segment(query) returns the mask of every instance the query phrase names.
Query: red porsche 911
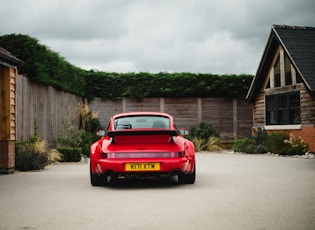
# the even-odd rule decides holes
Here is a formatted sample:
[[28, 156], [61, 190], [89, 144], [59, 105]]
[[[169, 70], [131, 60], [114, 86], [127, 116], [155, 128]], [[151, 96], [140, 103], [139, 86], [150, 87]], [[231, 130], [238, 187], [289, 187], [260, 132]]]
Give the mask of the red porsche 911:
[[90, 154], [90, 179], [93, 186], [107, 185], [109, 178], [158, 178], [162, 176], [178, 176], [179, 183], [184, 184], [193, 184], [195, 181], [196, 172], [194, 144], [182, 136], [188, 134], [188, 130], [177, 130], [172, 116], [166, 113], [150, 112], [132, 112], [118, 114], [111, 117], [107, 130], [99, 130], [97, 135], [102, 136], [101, 139], [91, 145]]

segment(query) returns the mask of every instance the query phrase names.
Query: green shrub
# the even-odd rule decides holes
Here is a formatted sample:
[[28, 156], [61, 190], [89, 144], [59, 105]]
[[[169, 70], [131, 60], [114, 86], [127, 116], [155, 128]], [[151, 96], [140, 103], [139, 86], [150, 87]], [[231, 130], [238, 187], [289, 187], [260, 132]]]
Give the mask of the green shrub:
[[251, 139], [247, 138], [242, 138], [244, 139], [237, 140], [234, 145], [233, 147], [233, 151], [236, 152], [241, 152], [249, 154], [256, 154], [265, 153], [265, 148], [264, 146], [260, 144], [258, 145], [254, 143]]
[[59, 162], [62, 160], [61, 155], [61, 153], [56, 149], [52, 149], [48, 151], [47, 156], [48, 154], [48, 159], [50, 163]]
[[257, 129], [259, 130], [253, 132], [253, 134], [249, 134], [249, 136], [245, 138], [237, 140], [233, 146], [233, 151], [238, 152], [242, 152], [250, 154], [256, 154], [265, 153], [267, 152], [265, 144], [267, 136], [267, 133], [261, 128]]
[[88, 105], [81, 105], [80, 108], [80, 127], [71, 124], [66, 118], [63, 122], [64, 132], [58, 136], [58, 141], [61, 146], [66, 147], [70, 147], [74, 148], [79, 147], [82, 149], [82, 153], [88, 157], [90, 156], [90, 147], [92, 143], [93, 143], [100, 138], [96, 134], [97, 130], [101, 129], [101, 125], [99, 119], [97, 119], [98, 113], [90, 111]]
[[210, 151], [219, 151], [221, 150], [220, 143], [220, 139], [217, 137], [211, 137], [208, 139], [207, 146], [207, 150]]
[[26, 152], [16, 152], [15, 157], [15, 168], [16, 170], [25, 171], [29, 171], [45, 169], [43, 168], [48, 165], [48, 157], [46, 153]]
[[250, 146], [254, 145], [253, 139], [252, 141], [250, 138], [245, 137], [245, 138], [237, 140], [234, 144], [232, 149], [233, 149], [234, 152], [240, 152], [249, 153], [249, 151], [251, 148]]
[[87, 104], [83, 104], [80, 108], [80, 129], [85, 131], [88, 132], [94, 133], [99, 129], [101, 128], [101, 125], [98, 119], [97, 120], [98, 114], [98, 112], [92, 111], [90, 111], [89, 107]]
[[200, 122], [197, 127], [193, 127], [191, 130], [191, 135], [202, 139], [207, 141], [210, 137], [214, 136], [215, 137], [219, 137], [219, 132], [214, 128], [212, 124], [204, 122]]
[[34, 135], [27, 141], [21, 142], [16, 142], [15, 145], [15, 169], [23, 171], [40, 170], [42, 169], [49, 164], [49, 158], [47, 152], [48, 145], [47, 145], [46, 141], [39, 138], [37, 124], [35, 119], [34, 131]]
[[89, 157], [90, 155], [90, 147], [92, 143], [93, 143], [100, 138], [96, 135], [96, 131], [102, 128], [99, 119], [97, 119], [98, 115], [98, 113], [90, 110], [88, 106], [89, 105], [82, 105], [80, 109], [80, 122], [81, 138], [81, 142], [79, 146], [82, 148], [82, 152], [85, 156]]
[[284, 141], [284, 142], [286, 146], [278, 153], [281, 155], [302, 155], [306, 153], [307, 149], [307, 144], [299, 137], [296, 138], [293, 134], [290, 134], [290, 138], [285, 140]]
[[259, 127], [257, 130], [253, 130], [253, 134], [249, 134], [249, 137], [252, 141], [253, 139], [254, 144], [257, 146], [257, 150], [259, 150], [263, 152], [266, 152], [266, 148], [265, 150], [264, 148], [267, 137], [268, 136], [266, 131], [262, 128]]
[[302, 146], [299, 146], [293, 147], [289, 145], [287, 145], [277, 153], [280, 155], [285, 155], [290, 156], [297, 155], [301, 155], [305, 154], [305, 152]]
[[80, 145], [80, 146], [82, 149], [82, 154], [86, 155], [89, 159], [90, 155], [90, 147], [92, 144], [93, 143], [99, 139], [100, 137], [96, 135], [96, 132], [92, 133], [88, 132], [84, 132], [83, 134], [82, 132], [82, 141]]
[[261, 129], [254, 133], [256, 135], [248, 135], [250, 137], [237, 140], [233, 146], [233, 152], [256, 153], [264, 153], [269, 152], [282, 155], [301, 155], [306, 153], [307, 149], [307, 145], [300, 137], [296, 138], [294, 135], [290, 134], [290, 139], [285, 139], [289, 136], [283, 133], [272, 133], [268, 135]]
[[64, 128], [64, 134], [58, 136], [58, 141], [62, 146], [69, 147], [79, 147], [82, 141], [82, 136], [84, 132], [84, 130], [80, 129], [76, 126], [72, 125], [67, 119], [64, 119], [62, 123]]
[[79, 162], [81, 160], [82, 156], [82, 148], [79, 147], [75, 148], [67, 147], [63, 147], [61, 148], [57, 148], [57, 149], [62, 155], [62, 161], [65, 162]]
[[40, 170], [42, 169], [49, 164], [49, 161], [47, 151], [47, 145], [45, 141], [41, 140], [35, 135], [35, 136], [30, 139], [29, 141], [21, 142], [16, 142], [15, 147], [15, 168], [16, 170], [25, 171]]
[[204, 139], [199, 138], [195, 136], [196, 137], [193, 137], [191, 141], [194, 143], [195, 151], [197, 152], [201, 151], [205, 151], [207, 147], [207, 144], [206, 144]]
[[288, 137], [288, 135], [284, 133], [272, 133], [268, 135], [267, 135], [265, 143], [267, 152], [275, 153], [279, 153], [281, 151], [286, 147], [285, 141]]
[[214, 128], [212, 124], [204, 122], [200, 122], [197, 126], [192, 128], [189, 135], [185, 137], [190, 140], [194, 143], [196, 151], [207, 151], [208, 149], [213, 147], [214, 146], [210, 147], [211, 143], [209, 143], [211, 137], [215, 137], [219, 139], [219, 132]]

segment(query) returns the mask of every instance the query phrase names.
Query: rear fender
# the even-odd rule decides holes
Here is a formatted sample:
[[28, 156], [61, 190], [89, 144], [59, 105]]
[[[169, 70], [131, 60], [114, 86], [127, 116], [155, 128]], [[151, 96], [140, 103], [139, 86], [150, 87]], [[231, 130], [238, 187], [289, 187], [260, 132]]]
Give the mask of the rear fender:
[[194, 170], [195, 164], [194, 166], [195, 162], [195, 157], [194, 150], [194, 146], [192, 142], [185, 142], [185, 152], [186, 152], [185, 156], [187, 157], [188, 161], [188, 166], [187, 170], [188, 172], [192, 172]]

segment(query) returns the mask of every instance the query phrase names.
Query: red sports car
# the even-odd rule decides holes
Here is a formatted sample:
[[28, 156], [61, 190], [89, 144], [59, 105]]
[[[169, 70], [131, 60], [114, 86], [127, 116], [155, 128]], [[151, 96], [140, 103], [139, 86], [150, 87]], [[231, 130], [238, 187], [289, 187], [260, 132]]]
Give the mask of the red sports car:
[[158, 178], [161, 176], [172, 176], [177, 175], [179, 183], [186, 184], [194, 184], [196, 172], [194, 144], [182, 136], [188, 134], [188, 130], [177, 130], [172, 116], [166, 113], [150, 112], [132, 112], [130, 113], [122, 113], [111, 117], [107, 130], [100, 130], [97, 134], [103, 137], [91, 145], [90, 154], [90, 179], [93, 186], [107, 185], [109, 178]]

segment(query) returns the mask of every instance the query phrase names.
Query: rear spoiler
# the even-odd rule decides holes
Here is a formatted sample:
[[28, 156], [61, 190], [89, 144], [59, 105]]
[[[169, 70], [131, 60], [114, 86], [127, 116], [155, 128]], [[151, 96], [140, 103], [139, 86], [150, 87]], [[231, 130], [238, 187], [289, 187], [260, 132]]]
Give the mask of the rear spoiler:
[[163, 135], [176, 136], [179, 134], [177, 130], [125, 130], [121, 131], [109, 131], [104, 134], [110, 137], [121, 136], [125, 136], [146, 135]]

